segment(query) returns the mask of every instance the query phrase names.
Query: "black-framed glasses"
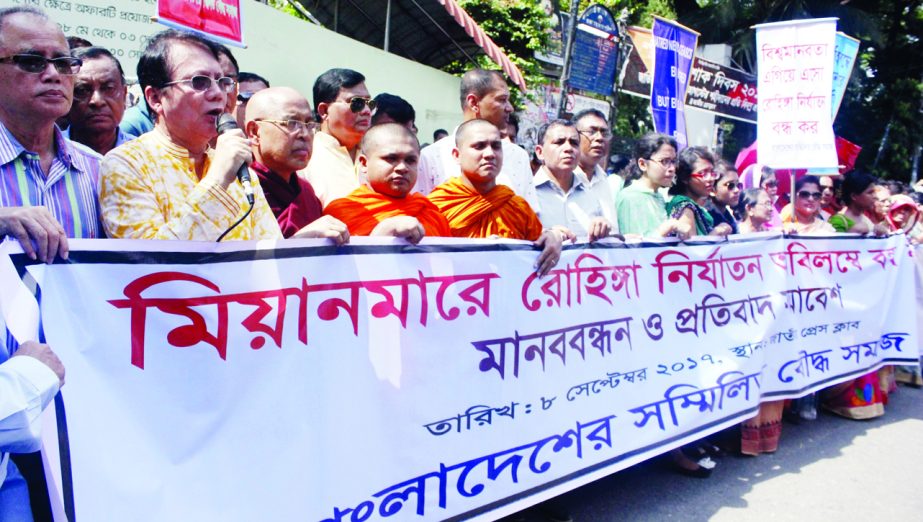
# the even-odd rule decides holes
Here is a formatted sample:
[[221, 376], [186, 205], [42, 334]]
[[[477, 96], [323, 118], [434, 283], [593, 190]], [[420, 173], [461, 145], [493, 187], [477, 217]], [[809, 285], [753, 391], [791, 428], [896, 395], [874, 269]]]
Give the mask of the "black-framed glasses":
[[677, 166], [677, 158], [663, 158], [659, 159], [653, 158], [648, 158], [648, 160], [658, 163], [665, 168], [669, 168]]
[[822, 197], [822, 192], [812, 192], [805, 190], [797, 192], [797, 196], [802, 199], [806, 199], [811, 198], [819, 201]]
[[312, 136], [316, 129], [316, 122], [311, 121], [307, 122], [299, 120], [290, 119], [286, 120], [262, 119], [256, 119], [252, 121], [270, 123], [281, 127], [291, 134], [302, 132]]
[[231, 91], [236, 83], [231, 77], [222, 77], [217, 79], [202, 75], [197, 75], [190, 78], [164, 83], [161, 87], [165, 87], [188, 82], [195, 91], [203, 92], [209, 90], [213, 84], [217, 84], [219, 89], [223, 92], [227, 93]]
[[762, 186], [767, 187], [776, 187], [778, 186], [778, 182], [776, 181], [767, 181], [763, 183], [762, 182]]
[[0, 63], [9, 63], [14, 65], [24, 72], [33, 73], [42, 73], [50, 62], [57, 72], [64, 75], [73, 75], [78, 72], [83, 63], [81, 59], [68, 56], [64, 56], [55, 58], [47, 58], [41, 55], [33, 54], [17, 54], [0, 58]]
[[336, 100], [340, 102], [348, 104], [351, 112], [358, 113], [362, 111], [364, 107], [368, 106], [369, 110], [374, 111], [377, 106], [377, 102], [374, 99], [357, 96], [355, 96], [347, 100]]
[[595, 127], [583, 130], [578, 129], [578, 133], [588, 139], [592, 140], [596, 135], [600, 136], [603, 140], [612, 138], [612, 133], [609, 129], [601, 127]]
[[237, 94], [237, 99], [239, 103], [247, 103], [251, 97], [255, 94], [254, 92], [246, 91], [242, 91]]

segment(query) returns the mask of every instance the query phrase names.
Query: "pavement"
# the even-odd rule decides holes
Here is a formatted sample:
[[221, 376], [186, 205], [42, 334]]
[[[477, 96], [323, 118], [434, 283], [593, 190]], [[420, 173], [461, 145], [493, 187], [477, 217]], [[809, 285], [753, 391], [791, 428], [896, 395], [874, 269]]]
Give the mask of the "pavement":
[[[665, 459], [656, 458], [589, 484], [558, 497], [556, 501], [571, 514], [575, 522], [602, 521], [769, 521], [774, 522], [801, 521], [923, 521], [923, 390], [902, 386], [891, 396], [884, 417], [865, 421], [847, 420], [822, 411], [816, 421], [784, 425], [779, 450], [775, 453], [752, 457], [732, 455], [722, 457], [711, 478], [699, 479], [682, 476], [672, 471]], [[533, 508], [507, 520], [544, 521], [543, 517]]]

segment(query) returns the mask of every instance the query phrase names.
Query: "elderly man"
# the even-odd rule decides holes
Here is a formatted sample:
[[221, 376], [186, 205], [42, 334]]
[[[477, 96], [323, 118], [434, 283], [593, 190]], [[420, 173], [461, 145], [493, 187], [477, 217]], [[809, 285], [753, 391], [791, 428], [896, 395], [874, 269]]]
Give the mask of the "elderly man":
[[597, 198], [587, 190], [586, 184], [574, 172], [580, 156], [580, 138], [574, 124], [570, 121], [558, 119], [547, 123], [540, 128], [535, 149], [536, 155], [542, 162], [542, 166], [533, 178], [539, 202], [538, 216], [545, 228], [558, 227], [566, 228], [578, 237], [588, 237], [590, 242], [608, 236], [612, 227], [610, 222], [604, 218], [601, 206]]
[[348, 242], [349, 234], [344, 223], [330, 217], [322, 217], [323, 209], [310, 183], [298, 176], [297, 172], [306, 166], [311, 156], [314, 130], [313, 113], [307, 100], [296, 90], [286, 87], [276, 87], [262, 90], [253, 95], [247, 106], [245, 129], [250, 140], [254, 159], [249, 168], [258, 178], [269, 205], [278, 222], [284, 237], [328, 237], [340, 244]]
[[258, 183], [254, 181], [254, 195], [251, 209], [243, 186], [236, 179], [239, 168], [252, 159], [249, 143], [241, 130], [230, 130], [218, 137], [215, 150], [207, 145], [216, 135], [216, 120], [225, 110], [228, 94], [233, 90], [234, 80], [225, 76], [219, 63], [219, 51], [213, 43], [194, 34], [168, 30], [156, 34], [148, 43], [138, 63], [139, 80], [150, 112], [157, 116], [154, 130], [111, 151], [102, 161], [100, 193], [103, 221], [110, 236], [119, 238], [215, 241], [222, 238], [241, 240], [282, 238], [281, 232]]
[[453, 156], [457, 161], [462, 175], [450, 179], [437, 187], [430, 193], [429, 198], [448, 219], [452, 235], [458, 237], [481, 238], [497, 237], [535, 241], [535, 245], [544, 248], [535, 265], [540, 276], [546, 274], [559, 260], [563, 240], [568, 235], [560, 230], [544, 230], [537, 216], [526, 201], [517, 195], [509, 187], [496, 183], [503, 164], [503, 148], [500, 133], [496, 126], [485, 120], [474, 119], [464, 123], [457, 128], [455, 135], [457, 146], [453, 148]]
[[[481, 118], [499, 129], [506, 128], [512, 109], [509, 90], [503, 77], [499, 72], [480, 69], [467, 71], [462, 77], [460, 95], [465, 122]], [[438, 185], [452, 178], [460, 175], [458, 164], [452, 155], [456, 144], [454, 136], [447, 136], [423, 150], [416, 189], [423, 194], [428, 194]], [[504, 140], [502, 146], [503, 166], [497, 177], [497, 183], [508, 186], [518, 195], [522, 197], [535, 209], [537, 202], [528, 155], [525, 150], [510, 142]]]
[[594, 109], [587, 109], [577, 113], [573, 119], [580, 136], [580, 151], [579, 164], [575, 172], [585, 186], [599, 201], [605, 218], [614, 226], [614, 232], [618, 231], [615, 208], [615, 201], [618, 193], [624, 185], [624, 180], [618, 175], [609, 176], [601, 166], [609, 152], [612, 135], [609, 124], [605, 116], [601, 111]]
[[[98, 169], [98, 155], [70, 142], [55, 128], [55, 120], [69, 113], [75, 76], [80, 67], [80, 60], [70, 56], [68, 45], [60, 28], [41, 11], [30, 7], [0, 8], [0, 238], [16, 237], [30, 258], [51, 262], [56, 256], [67, 257], [67, 237], [92, 238], [102, 235], [95, 192]], [[32, 516], [27, 488], [15, 465], [9, 463], [9, 452], [32, 452], [39, 448], [40, 413], [56, 394], [64, 379], [64, 367], [48, 346], [29, 341], [18, 347], [9, 335], [4, 335], [0, 347], [0, 521], [31, 521]], [[6, 331], [0, 319], [0, 335]]]
[[371, 124], [372, 110], [376, 107], [365, 85], [365, 76], [351, 69], [331, 69], [319, 76], [313, 85], [313, 96], [317, 118], [321, 123], [321, 130], [315, 134], [314, 155], [305, 172], [318, 197], [325, 206], [330, 202], [347, 195], [360, 186], [354, 163], [360, 141]]
[[100, 47], [80, 47], [72, 51], [72, 56], [82, 60], [83, 64], [76, 76], [73, 94], [73, 103], [68, 118], [69, 123], [68, 132], [70, 138], [89, 147], [102, 155], [134, 137], [121, 131], [119, 125], [125, 111], [127, 89], [122, 68], [119, 62], [107, 49]]
[[359, 170], [368, 181], [368, 186], [362, 186], [346, 197], [335, 200], [326, 207], [325, 213], [344, 221], [353, 235], [368, 236], [388, 236], [401, 237], [415, 244], [425, 236], [452, 236], [447, 220], [426, 197], [411, 191], [416, 179], [420, 148], [416, 136], [406, 126], [395, 123], [386, 123], [372, 127], [363, 138], [357, 160]]
[[246, 108], [251, 97], [257, 92], [269, 88], [270, 84], [267, 80], [258, 74], [247, 72], [240, 72], [238, 76], [238, 81], [237, 106], [235, 111], [235, 115], [238, 125], [241, 129], [245, 128], [246, 120]]

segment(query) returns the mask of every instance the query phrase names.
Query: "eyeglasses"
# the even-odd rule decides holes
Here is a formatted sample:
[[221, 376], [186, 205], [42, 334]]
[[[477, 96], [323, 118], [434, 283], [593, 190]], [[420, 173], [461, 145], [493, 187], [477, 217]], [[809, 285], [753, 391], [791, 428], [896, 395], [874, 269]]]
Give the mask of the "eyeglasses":
[[100, 92], [101, 95], [106, 98], [116, 98], [122, 95], [122, 87], [110, 81], [97, 88], [89, 84], [82, 84], [74, 86], [73, 96], [75, 100], [83, 101], [92, 98], [94, 92]]
[[733, 190], [742, 185], [738, 182], [728, 182], [723, 185], [729, 190]]
[[713, 180], [718, 179], [718, 174], [712, 169], [706, 169], [701, 171], [693, 172], [690, 175], [695, 178], [706, 180]]
[[356, 96], [346, 100], [337, 100], [333, 103], [344, 103], [348, 104], [351, 112], [358, 113], [362, 111], [365, 106], [368, 106], [369, 110], [374, 111], [377, 106], [377, 102], [373, 99]]
[[295, 134], [299, 132], [303, 132], [309, 135], [314, 135], [316, 128], [316, 123], [290, 119], [286, 120], [260, 119], [256, 119], [252, 121], [270, 123], [282, 127], [291, 134]]
[[247, 103], [249, 100], [256, 93], [252, 92], [246, 91], [242, 91], [238, 93], [237, 98], [238, 102], [243, 103]]
[[190, 78], [164, 83], [161, 88], [182, 83], [189, 83], [195, 91], [203, 92], [209, 90], [213, 84], [217, 84], [219, 89], [223, 92], [227, 93], [232, 90], [236, 82], [231, 77], [222, 77], [217, 79], [202, 75], [197, 75]]
[[578, 129], [578, 133], [591, 140], [597, 135], [604, 139], [608, 139], [612, 137], [612, 132], [608, 129], [600, 127], [590, 128], [591, 129], [581, 130]]
[[815, 200], [819, 200], [823, 197], [821, 192], [811, 192], [806, 190], [802, 190], [797, 193], [798, 198], [806, 199], [811, 198]]
[[658, 163], [665, 168], [668, 169], [677, 165], [677, 161], [676, 158], [664, 158], [660, 159], [652, 158], [648, 158], [648, 160]]
[[9, 63], [14, 65], [24, 72], [33, 73], [41, 73], [46, 69], [48, 64], [51, 63], [57, 72], [64, 75], [73, 75], [77, 73], [83, 63], [81, 59], [67, 56], [52, 58], [47, 58], [41, 55], [31, 54], [18, 54], [0, 58], [0, 63]]
[[768, 181], [761, 184], [761, 185], [765, 187], [776, 187], [778, 186], [778, 182], [776, 181]]

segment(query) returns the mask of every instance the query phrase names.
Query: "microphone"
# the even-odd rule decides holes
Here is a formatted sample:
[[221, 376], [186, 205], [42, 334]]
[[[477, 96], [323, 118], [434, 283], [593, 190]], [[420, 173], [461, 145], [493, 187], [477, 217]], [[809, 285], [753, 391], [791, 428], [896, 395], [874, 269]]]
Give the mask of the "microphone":
[[[254, 203], [254, 197], [248, 165], [245, 162], [239, 169], [236, 176], [243, 187], [248, 203], [252, 206]], [[223, 113], [216, 119], [216, 128], [218, 136], [230, 130], [239, 129], [235, 117], [227, 113]]]

